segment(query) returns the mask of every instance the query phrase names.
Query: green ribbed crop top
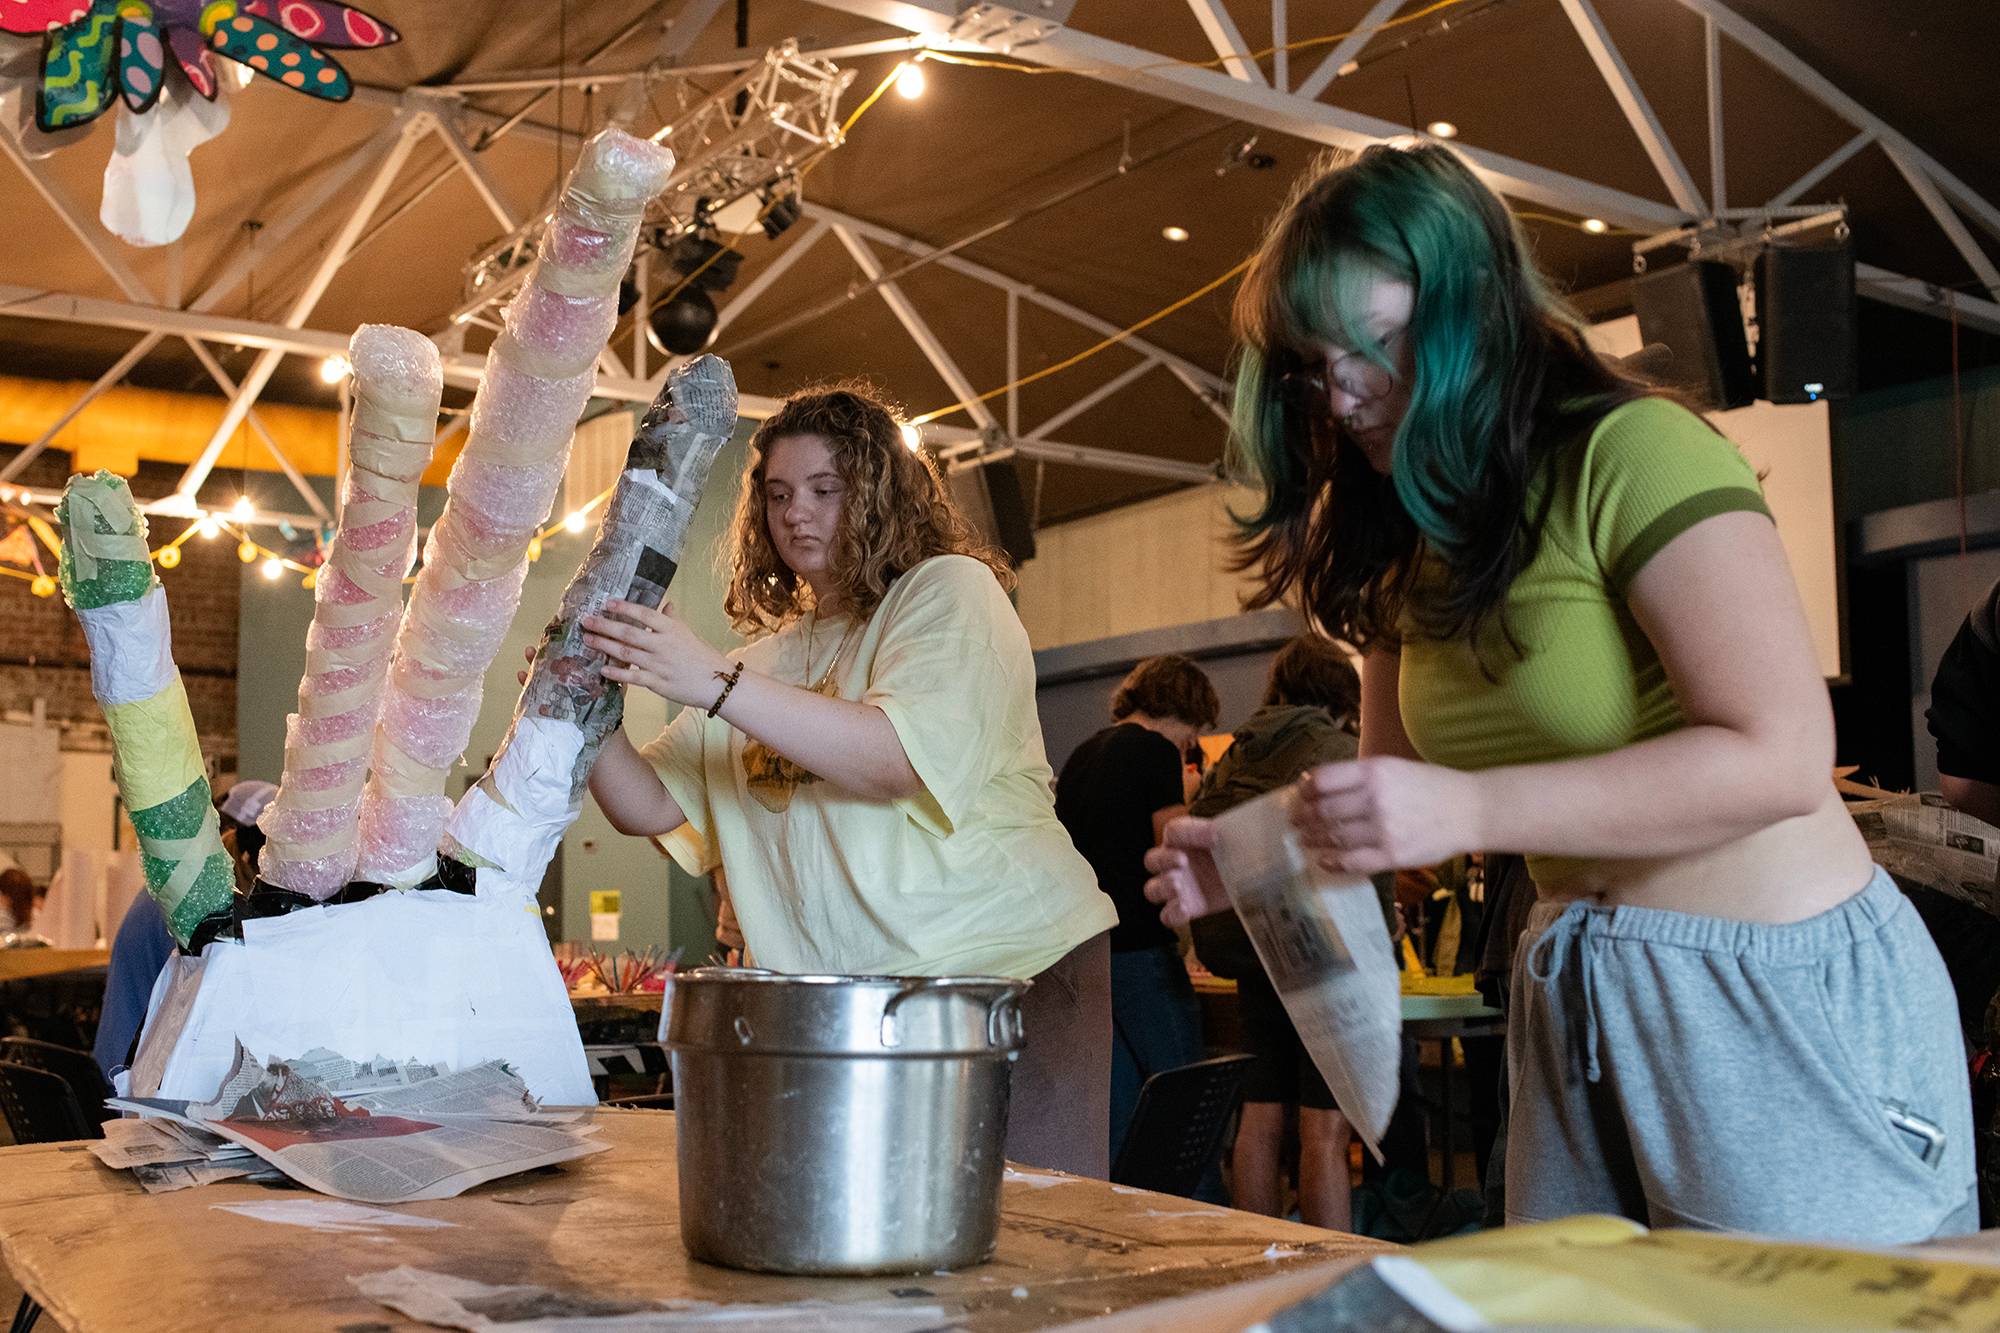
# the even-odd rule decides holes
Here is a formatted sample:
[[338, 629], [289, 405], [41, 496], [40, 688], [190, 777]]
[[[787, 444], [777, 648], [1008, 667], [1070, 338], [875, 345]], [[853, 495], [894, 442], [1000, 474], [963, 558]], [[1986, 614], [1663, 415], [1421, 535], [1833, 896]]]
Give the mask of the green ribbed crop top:
[[1496, 636], [1486, 656], [1496, 679], [1486, 677], [1468, 639], [1436, 640], [1406, 631], [1400, 659], [1400, 705], [1405, 731], [1424, 760], [1467, 770], [1595, 755], [1663, 734], [1685, 724], [1661, 662], [1626, 605], [1624, 591], [1638, 571], [1672, 539], [1706, 518], [1729, 512], [1769, 513], [1754, 471], [1732, 444], [1686, 408], [1651, 397], [1623, 405], [1602, 417], [1586, 439], [1560, 453], [1547, 475], [1555, 490], [1540, 549], [1512, 583], [1505, 600], [1505, 622], [1524, 653], [1517, 659]]

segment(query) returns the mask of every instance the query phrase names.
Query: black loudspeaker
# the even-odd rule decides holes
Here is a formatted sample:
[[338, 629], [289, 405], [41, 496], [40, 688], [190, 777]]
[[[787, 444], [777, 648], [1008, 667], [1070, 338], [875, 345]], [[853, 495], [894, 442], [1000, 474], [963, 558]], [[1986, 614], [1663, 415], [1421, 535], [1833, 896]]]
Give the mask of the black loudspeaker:
[[1633, 278], [1633, 298], [1643, 343], [1665, 345], [1673, 355], [1663, 378], [1707, 408], [1732, 408], [1747, 405], [1755, 398], [1756, 384], [1737, 293], [1738, 281], [1735, 269], [1723, 261], [1691, 260], [1684, 264]]
[[1857, 380], [1855, 263], [1851, 245], [1843, 245], [1769, 246], [1759, 254], [1756, 265], [1756, 306], [1759, 334], [1758, 366], [1762, 396], [1774, 403], [1802, 403], [1854, 394]]
[[950, 473], [947, 484], [954, 501], [986, 539], [1001, 548], [1016, 568], [1035, 556], [1036, 546], [1033, 524], [1016, 467], [1009, 458]]

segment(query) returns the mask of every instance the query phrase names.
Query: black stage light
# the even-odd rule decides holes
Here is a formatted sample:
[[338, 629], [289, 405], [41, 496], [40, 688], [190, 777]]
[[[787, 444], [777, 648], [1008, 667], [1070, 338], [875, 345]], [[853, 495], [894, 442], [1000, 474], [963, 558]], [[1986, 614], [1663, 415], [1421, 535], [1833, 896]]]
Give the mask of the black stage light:
[[628, 314], [641, 298], [641, 292], [633, 273], [629, 272], [620, 280], [617, 309], [620, 317]]
[[689, 284], [670, 299], [654, 307], [648, 317], [650, 340], [665, 353], [678, 356], [690, 356], [702, 351], [714, 341], [719, 313], [710, 295], [699, 284]]
[[801, 206], [798, 194], [792, 193], [771, 198], [763, 215], [761, 226], [766, 238], [774, 240], [795, 224], [801, 214]]
[[712, 292], [725, 290], [735, 281], [742, 258], [741, 254], [723, 245], [711, 236], [698, 232], [683, 236], [668, 254], [669, 262], [676, 271], [692, 279], [691, 286], [698, 286]]

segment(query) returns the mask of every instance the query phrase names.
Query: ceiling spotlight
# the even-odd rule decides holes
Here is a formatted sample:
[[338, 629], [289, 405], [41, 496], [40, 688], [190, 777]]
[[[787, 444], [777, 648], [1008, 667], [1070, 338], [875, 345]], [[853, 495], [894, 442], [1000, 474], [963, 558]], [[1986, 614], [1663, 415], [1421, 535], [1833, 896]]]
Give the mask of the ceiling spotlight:
[[231, 517], [239, 522], [249, 522], [254, 516], [254, 506], [246, 495], [238, 497], [230, 509]]
[[795, 188], [790, 194], [772, 195], [763, 214], [761, 226], [766, 238], [774, 240], [793, 225], [801, 215], [801, 201]]
[[282, 575], [284, 567], [282, 561], [276, 557], [270, 557], [265, 559], [260, 567], [260, 572], [265, 579], [274, 581]]
[[1162, 236], [1169, 241], [1178, 243], [1187, 241], [1190, 237], [1188, 230], [1178, 225], [1168, 225], [1162, 229]]
[[663, 354], [678, 356], [690, 356], [700, 352], [711, 344], [716, 334], [718, 313], [712, 298], [700, 285], [689, 285], [668, 300], [654, 307], [648, 315], [648, 338]]
[[568, 532], [575, 534], [583, 532], [585, 525], [585, 515], [579, 509], [568, 514], [563, 521], [563, 526]]
[[1583, 230], [1592, 234], [1604, 234], [1609, 230], [1606, 222], [1598, 218], [1592, 217], [1583, 219], [1581, 225]]
[[921, 97], [926, 87], [926, 77], [918, 64], [912, 62], [904, 66], [896, 76], [894, 84], [899, 95], [908, 100], [914, 100]]
[[1436, 120], [1429, 123], [1426, 131], [1432, 136], [1439, 139], [1451, 139], [1457, 137], [1458, 129], [1454, 123], [1443, 120]]
[[908, 423], [903, 423], [898, 426], [903, 444], [909, 449], [915, 451], [921, 448], [921, 433], [918, 426]]
[[211, 515], [203, 514], [195, 524], [195, 529], [198, 535], [204, 539], [212, 539], [218, 535], [219, 527], [215, 519]]
[[351, 362], [343, 355], [336, 354], [327, 357], [320, 362], [319, 375], [324, 384], [337, 385], [347, 378], [352, 370]]

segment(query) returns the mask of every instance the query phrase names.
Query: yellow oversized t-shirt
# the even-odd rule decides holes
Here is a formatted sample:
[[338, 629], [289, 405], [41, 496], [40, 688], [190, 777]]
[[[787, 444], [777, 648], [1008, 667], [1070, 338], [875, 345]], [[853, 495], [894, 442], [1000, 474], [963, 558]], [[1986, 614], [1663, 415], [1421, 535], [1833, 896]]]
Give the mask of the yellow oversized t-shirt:
[[838, 616], [794, 622], [742, 651], [747, 668], [807, 688], [829, 672], [840, 697], [879, 706], [889, 718], [924, 790], [906, 801], [869, 800], [809, 774], [802, 777], [751, 741], [724, 722], [687, 707], [642, 751], [689, 820], [662, 841], [685, 869], [699, 875], [721, 864], [749, 952], [759, 966], [792, 973], [1033, 976], [1115, 922], [1115, 912], [1057, 819], [1035, 701], [1033, 660], [1024, 629], [990, 569], [967, 556], [933, 557], [901, 576], [864, 623]]

